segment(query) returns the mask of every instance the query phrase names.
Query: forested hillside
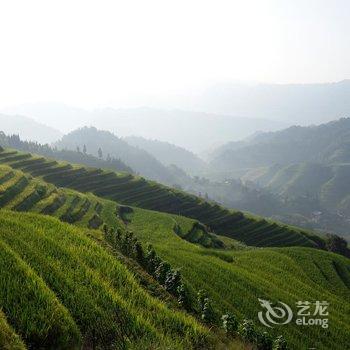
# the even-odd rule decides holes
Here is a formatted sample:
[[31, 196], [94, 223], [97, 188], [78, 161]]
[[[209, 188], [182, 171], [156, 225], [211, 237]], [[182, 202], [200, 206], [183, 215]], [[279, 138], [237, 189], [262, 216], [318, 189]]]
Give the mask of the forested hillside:
[[75, 163], [85, 164], [87, 166], [104, 168], [124, 172], [133, 173], [132, 169], [119, 159], [114, 157], [110, 157], [106, 159], [99, 158], [87, 153], [87, 150], [79, 147], [74, 150], [69, 150], [65, 149], [59, 150], [55, 147], [51, 147], [47, 144], [43, 145], [39, 143], [31, 141], [24, 141], [17, 135], [8, 136], [0, 131], [0, 145], [3, 147], [8, 147], [15, 148], [19, 150], [31, 152], [59, 160], [63, 160]]
[[[210, 176], [223, 179], [228, 178], [239, 178], [251, 189], [239, 204], [241, 208], [278, 219], [288, 223], [321, 230], [325, 232], [334, 232], [349, 238], [350, 226], [349, 221], [350, 217], [349, 204], [350, 187], [348, 185], [348, 178], [350, 162], [350, 118], [344, 118], [340, 120], [317, 126], [303, 127], [292, 127], [279, 132], [258, 134], [246, 140], [227, 144], [217, 149], [212, 155]], [[251, 202], [249, 198], [253, 192], [260, 193], [266, 199], [270, 199], [270, 204], [266, 208], [260, 201]]]
[[216, 168], [226, 171], [241, 169], [249, 169], [276, 164], [290, 164], [302, 162], [337, 163], [350, 162], [350, 118], [342, 118], [342, 119], [317, 126], [301, 127], [297, 125], [281, 131], [266, 133], [261, 133], [254, 136], [243, 142], [237, 143], [227, 144], [216, 150], [211, 161], [211, 165]]
[[87, 149], [87, 153], [104, 158], [112, 157], [120, 159], [131, 167], [135, 172], [139, 173], [148, 178], [165, 183], [170, 184], [177, 183], [170, 170], [161, 163], [153, 156], [144, 150], [130, 145], [110, 132], [98, 130], [94, 128], [85, 127], [74, 131], [66, 135], [59, 141], [55, 145], [60, 149], [65, 149], [75, 150], [79, 146], [81, 150], [86, 145]]

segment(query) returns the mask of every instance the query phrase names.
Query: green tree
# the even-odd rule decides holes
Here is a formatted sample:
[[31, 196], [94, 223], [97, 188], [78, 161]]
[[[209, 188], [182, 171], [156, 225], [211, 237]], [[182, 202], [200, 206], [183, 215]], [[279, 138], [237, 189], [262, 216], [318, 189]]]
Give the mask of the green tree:
[[257, 349], [260, 350], [271, 350], [273, 345], [273, 341], [269, 333], [265, 332], [258, 332], [257, 335]]
[[179, 271], [177, 270], [171, 270], [169, 271], [168, 271], [165, 282], [165, 287], [168, 292], [174, 295], [178, 294], [177, 293], [177, 290], [181, 283], [181, 275]]
[[243, 339], [247, 341], [252, 343], [256, 343], [257, 339], [257, 333], [254, 324], [252, 320], [244, 319], [242, 323], [241, 323], [239, 327], [238, 332]]
[[143, 248], [141, 244], [137, 241], [134, 246], [134, 252], [136, 261], [142, 266], [144, 266], [145, 262], [145, 258]]
[[190, 295], [186, 286], [182, 283], [177, 289], [178, 301], [179, 305], [185, 309], [189, 311], [191, 310], [191, 300]]
[[210, 300], [209, 298], [205, 298], [203, 304], [203, 306], [201, 314], [201, 318], [204, 322], [212, 324], [215, 323], [215, 313]]
[[158, 266], [155, 271], [155, 276], [158, 282], [162, 285], [164, 285], [166, 280], [167, 275], [171, 269], [171, 267], [169, 263], [165, 261], [162, 261]]
[[274, 340], [272, 349], [275, 350], [288, 350], [287, 344], [286, 341], [282, 335], [280, 335]]
[[226, 313], [228, 314], [223, 315], [221, 319], [222, 319], [222, 325], [226, 333], [232, 335], [236, 333], [238, 329], [238, 321], [236, 317], [232, 314], [230, 313]]
[[207, 297], [208, 299], [208, 295], [206, 291], [204, 290], [199, 290], [197, 294], [197, 299], [200, 310], [202, 310], [204, 306], [204, 302]]
[[146, 263], [146, 268], [148, 272], [152, 275], [154, 275], [157, 268], [160, 262], [158, 257], [155, 251], [152, 246], [153, 245], [149, 245], [147, 249], [147, 252], [145, 257]]

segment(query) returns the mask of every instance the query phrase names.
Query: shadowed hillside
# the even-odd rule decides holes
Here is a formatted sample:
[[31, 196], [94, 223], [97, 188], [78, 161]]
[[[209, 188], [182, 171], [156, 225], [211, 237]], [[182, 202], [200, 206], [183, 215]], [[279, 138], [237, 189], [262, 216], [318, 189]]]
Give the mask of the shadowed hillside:
[[[153, 156], [146, 151], [128, 144], [127, 142], [119, 138], [110, 132], [106, 131], [100, 131], [93, 127], [89, 128], [85, 127], [74, 131], [64, 136], [61, 140], [56, 143], [56, 146], [61, 149], [67, 149], [74, 150], [79, 146], [81, 150], [85, 144], [87, 147], [87, 152], [105, 159], [108, 155], [120, 159], [131, 167], [135, 171], [148, 178], [164, 183], [171, 184], [176, 183], [176, 181], [169, 169], [168, 169]], [[99, 148], [101, 152], [99, 155]]]
[[189, 194], [128, 174], [120, 174], [99, 169], [90, 169], [80, 166], [75, 166], [65, 163], [53, 162], [45, 159], [41, 160], [28, 153], [22, 153], [9, 150], [5, 150], [0, 153], [0, 163], [20, 169], [33, 175], [42, 177], [46, 181], [61, 187], [68, 187], [83, 192], [92, 192], [96, 195], [124, 204], [136, 206], [143, 208], [172, 213], [196, 219], [203, 223], [216, 233], [226, 235], [251, 245], [262, 246], [288, 246], [297, 245], [313, 247], [323, 247], [322, 239], [303, 230], [292, 228], [276, 223], [267, 221], [261, 218], [254, 218], [237, 211], [232, 211]]
[[140, 148], [145, 150], [151, 154], [156, 158], [163, 164], [168, 166], [173, 164], [182, 169], [189, 174], [195, 175], [200, 173], [204, 171], [206, 167], [206, 163], [193, 153], [181, 147], [176, 146], [167, 142], [164, 142], [156, 140], [152, 140], [134, 136], [130, 136], [124, 138], [129, 144]]

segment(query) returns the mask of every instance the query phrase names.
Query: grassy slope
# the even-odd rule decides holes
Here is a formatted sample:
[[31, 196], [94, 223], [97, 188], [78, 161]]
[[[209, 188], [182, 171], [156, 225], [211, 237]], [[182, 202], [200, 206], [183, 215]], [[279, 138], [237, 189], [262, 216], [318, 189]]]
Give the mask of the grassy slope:
[[[56, 217], [65, 222], [73, 223], [78, 226], [96, 229], [100, 227], [104, 223], [111, 227], [123, 227], [121, 208], [115, 202], [108, 200], [99, 198], [90, 193], [83, 194], [76, 191], [64, 188], [58, 189], [53, 185], [25, 174], [19, 170], [14, 170], [5, 165], [0, 165], [0, 208], [4, 208], [19, 211], [29, 211], [48, 215]], [[187, 219], [188, 225], [178, 231], [179, 236], [189, 241], [201, 244], [208, 247], [220, 247], [224, 249], [225, 245], [221, 239], [213, 234], [207, 232], [203, 225], [199, 225], [197, 220]], [[22, 179], [25, 179], [25, 184], [19, 188], [15, 185]], [[7, 197], [7, 202], [2, 199]], [[13, 190], [18, 188], [18, 192]]]
[[[134, 212], [128, 217], [132, 220], [128, 225], [142, 241], [152, 243], [161, 256], [176, 266], [181, 267], [185, 279], [195, 290], [206, 288], [222, 313], [229, 309], [241, 317], [248, 316], [255, 320], [259, 307], [257, 298], [261, 297], [275, 301], [281, 300], [293, 306], [297, 300], [326, 300], [331, 303], [330, 316], [331, 328], [326, 331], [315, 328], [301, 329], [292, 325], [275, 330], [275, 334], [284, 333], [295, 348], [304, 348], [305, 344], [319, 348], [343, 349], [345, 345], [344, 340], [349, 329], [346, 321], [349, 314], [349, 261], [337, 255], [305, 248], [253, 249], [238, 245], [228, 238], [224, 240], [227, 246], [233, 245], [234, 251], [207, 249], [190, 243], [174, 233], [174, 226], [179, 225], [183, 232], [189, 232], [195, 221], [184, 217], [134, 208]], [[25, 270], [30, 265], [35, 278], [42, 279], [44, 289], [52, 292], [51, 304], [59, 293], [60, 309], [68, 329], [58, 329], [62, 334], [58, 339], [63, 342], [68, 331], [72, 333], [68, 339], [76, 339], [75, 344], [90, 338], [81, 339], [81, 333], [88, 334], [92, 330], [86, 325], [96, 321], [96, 312], [101, 313], [101, 324], [92, 324], [93, 329], [101, 330], [100, 336], [102, 340], [114, 331], [115, 319], [112, 311], [117, 305], [126, 317], [133, 333], [137, 336], [145, 330], [149, 336], [140, 346], [147, 346], [151, 343], [158, 342], [174, 347], [184, 348], [201, 341], [207, 332], [193, 320], [180, 313], [174, 315], [162, 304], [140, 290], [136, 282], [123, 266], [84, 236], [84, 232], [76, 228], [34, 215], [21, 215], [20, 221], [18, 214], [2, 211], [0, 223], [0, 241], [9, 255], [2, 261], [8, 261], [9, 257], [16, 258]], [[102, 208], [96, 210], [110, 227], [121, 225], [115, 214], [116, 202], [101, 199], [89, 193], [84, 195], [72, 190], [58, 189], [39, 180], [28, 178], [25, 186], [21, 185], [20, 190], [12, 193], [5, 205], [9, 208], [29, 194], [28, 187], [35, 185], [47, 187], [44, 197], [30, 209], [39, 212], [44, 206], [42, 202], [58, 192], [68, 197], [64, 205], [51, 214], [60, 218], [70, 207], [72, 212], [76, 211], [71, 205], [77, 196], [76, 205], [82, 207], [87, 198], [102, 204]], [[4, 192], [23, 176], [22, 172], [12, 171], [14, 176], [8, 177], [11, 168], [0, 166], [0, 184]], [[91, 205], [85, 215], [75, 223], [82, 227], [86, 226], [88, 217], [94, 213]], [[68, 298], [62, 285], [69, 289], [69, 293], [81, 301], [77, 308]], [[13, 328], [26, 342], [35, 343], [22, 329]], [[251, 217], [252, 233], [262, 228], [256, 225], [257, 218]], [[33, 325], [43, 320], [35, 320], [36, 313], [31, 313]], [[78, 265], [82, 267], [78, 274], [71, 270]], [[6, 163], [19, 168], [17, 162], [11, 163], [7, 159]], [[150, 316], [153, 311], [160, 314], [155, 318]], [[100, 303], [110, 311], [100, 310]], [[169, 322], [174, 329], [168, 333]], [[51, 331], [44, 323], [43, 330]], [[71, 282], [73, 278], [82, 288]], [[10, 319], [8, 310], [5, 315]], [[276, 231], [280, 228], [275, 223]], [[88, 310], [84, 304], [89, 303]]]
[[14, 331], [11, 326], [9, 326], [4, 314], [0, 310], [0, 345], [3, 350], [22, 350], [26, 349], [24, 344], [20, 338]]
[[326, 331], [319, 327], [312, 327], [304, 328], [294, 325], [281, 326], [271, 331], [276, 334], [280, 332], [284, 334], [293, 348], [298, 349], [313, 347], [320, 349], [346, 349], [350, 329], [348, 322], [350, 311], [350, 260], [337, 255], [307, 248], [265, 248], [224, 251], [203, 248], [189, 243], [176, 236], [173, 231], [173, 219], [177, 220], [180, 225], [182, 218], [172, 217], [163, 213], [157, 213], [140, 209], [135, 209], [129, 228], [133, 230], [142, 241], [152, 243], [161, 256], [175, 266], [180, 267], [185, 280], [196, 290], [205, 288], [212, 297], [216, 305], [223, 311], [230, 310], [240, 316], [248, 316], [258, 323], [257, 314], [260, 309], [258, 298], [285, 302], [295, 309], [295, 303], [300, 300], [305, 301], [327, 300], [330, 304], [329, 315], [330, 328]]
[[[28, 211], [45, 214], [56, 217], [66, 222], [73, 223], [77, 226], [95, 228], [99, 228], [104, 222], [110, 226], [121, 226], [121, 223], [116, 216], [116, 203], [108, 200], [99, 198], [90, 193], [83, 194], [73, 190], [62, 188], [58, 188], [37, 178], [33, 178], [19, 170], [15, 170], [5, 165], [0, 165], [0, 208], [9, 209], [19, 211]], [[21, 179], [25, 179], [24, 185], [19, 186], [18, 184]], [[92, 219], [95, 224], [92, 224]]]
[[[83, 230], [60, 222], [56, 219], [32, 214], [18, 213], [0, 210], [0, 262], [1, 270], [0, 305], [12, 327], [24, 340], [27, 345], [36, 348], [42, 346], [66, 349], [73, 349], [79, 347], [81, 343], [91, 344], [93, 337], [105, 348], [113, 341], [119, 343], [128, 341], [120, 335], [121, 329], [125, 330], [133, 348], [149, 348], [155, 345], [175, 349], [191, 348], [195, 344], [199, 345], [208, 336], [208, 332], [192, 318], [180, 312], [167, 308], [165, 304], [149, 296], [139, 285], [131, 273], [119, 262], [93, 241], [87, 237]], [[9, 333], [6, 323], [0, 318], [2, 323], [0, 334]], [[4, 340], [0, 347], [4, 347], [11, 337], [10, 333]]]
[[250, 217], [240, 212], [231, 211], [212, 203], [207, 202], [199, 198], [134, 176], [87, 168], [80, 166], [72, 166], [66, 163], [48, 162], [42, 162], [42, 158], [34, 157], [30, 155], [8, 150], [0, 152], [0, 162], [22, 170], [35, 176], [42, 176], [44, 180], [59, 186], [69, 187], [84, 192], [92, 192], [97, 195], [124, 204], [160, 211], [179, 214], [199, 220], [211, 228], [218, 234], [226, 235], [252, 245], [261, 246], [302, 246], [313, 247], [317, 246], [317, 240], [312, 234], [307, 235], [304, 230], [291, 229], [283, 225], [268, 222]]

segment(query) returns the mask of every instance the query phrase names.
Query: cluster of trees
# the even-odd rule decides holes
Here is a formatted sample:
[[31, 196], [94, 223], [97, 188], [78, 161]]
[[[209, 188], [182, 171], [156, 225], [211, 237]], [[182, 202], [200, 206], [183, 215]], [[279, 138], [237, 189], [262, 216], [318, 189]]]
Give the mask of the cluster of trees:
[[244, 340], [250, 343], [255, 345], [258, 350], [288, 350], [287, 344], [285, 340], [282, 335], [279, 336], [274, 339], [271, 337], [269, 333], [257, 330], [252, 320], [244, 319], [240, 324], [235, 316], [229, 313], [222, 316], [222, 325], [224, 329], [227, 334], [233, 336], [238, 335]]
[[180, 306], [190, 312], [192, 311], [192, 303], [190, 299], [190, 294], [187, 287], [182, 280], [182, 277], [180, 271], [172, 268], [170, 264], [159, 257], [151, 245], [148, 246], [146, 251], [144, 251], [143, 247], [139, 240], [134, 236], [133, 232], [127, 231], [124, 234], [120, 229], [112, 230], [105, 225], [103, 227], [106, 239], [112, 246], [122, 252], [126, 256], [138, 262], [138, 264], [142, 267], [152, 276], [156, 279], [158, 283], [164, 287], [169, 293], [176, 297]]
[[179, 305], [184, 309], [200, 318], [202, 322], [211, 326], [222, 327], [228, 336], [239, 336], [244, 340], [255, 345], [260, 350], [287, 350], [287, 345], [282, 335], [274, 339], [266, 332], [262, 332], [257, 329], [251, 320], [244, 319], [241, 323], [233, 314], [229, 313], [222, 315], [215, 308], [208, 293], [204, 290], [199, 290], [195, 298], [183, 280], [180, 271], [174, 268], [167, 262], [158, 256], [151, 244], [144, 250], [142, 245], [132, 232], [128, 231], [124, 232], [119, 229], [113, 230], [104, 225], [103, 228], [106, 240], [114, 248], [120, 251], [124, 255], [134, 260], [156, 280], [161, 285], [172, 295], [177, 299]]
[[[99, 159], [103, 159], [103, 153], [101, 147], [99, 147], [98, 150], [97, 154]], [[82, 152], [83, 154], [87, 154], [87, 148], [85, 144], [83, 146]], [[81, 153], [80, 147], [78, 146], [77, 145], [76, 150], [79, 153]], [[106, 157], [106, 160], [110, 160], [112, 159], [108, 153], [107, 159]]]

